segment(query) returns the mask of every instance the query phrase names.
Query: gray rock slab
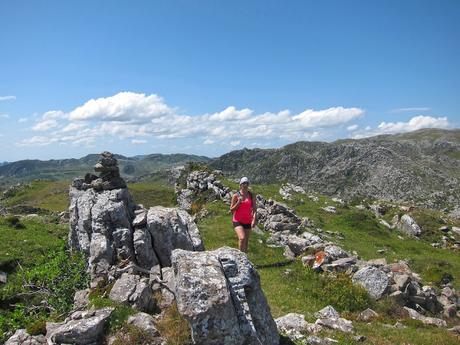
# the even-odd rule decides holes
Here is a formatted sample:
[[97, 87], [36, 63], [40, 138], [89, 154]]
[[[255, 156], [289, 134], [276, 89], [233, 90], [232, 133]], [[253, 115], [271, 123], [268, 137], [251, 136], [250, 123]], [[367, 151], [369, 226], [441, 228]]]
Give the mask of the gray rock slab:
[[369, 266], [370, 267], [365, 267], [359, 270], [354, 274], [352, 278], [353, 282], [359, 284], [364, 287], [371, 297], [378, 299], [382, 297], [387, 290], [389, 286], [389, 280], [387, 274], [378, 268], [377, 267]]
[[65, 344], [86, 345], [99, 342], [104, 332], [105, 324], [114, 309], [112, 308], [104, 308], [95, 311], [93, 316], [90, 316], [86, 318], [72, 319], [60, 324], [47, 325], [47, 337], [51, 342], [59, 344]]

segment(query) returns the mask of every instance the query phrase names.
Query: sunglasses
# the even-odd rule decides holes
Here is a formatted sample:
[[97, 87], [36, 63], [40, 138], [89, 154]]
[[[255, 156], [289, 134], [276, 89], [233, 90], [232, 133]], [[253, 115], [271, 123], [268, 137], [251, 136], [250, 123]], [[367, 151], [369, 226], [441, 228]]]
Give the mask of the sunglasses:
[[249, 183], [248, 182], [245, 182], [241, 183], [241, 185], [249, 185]]

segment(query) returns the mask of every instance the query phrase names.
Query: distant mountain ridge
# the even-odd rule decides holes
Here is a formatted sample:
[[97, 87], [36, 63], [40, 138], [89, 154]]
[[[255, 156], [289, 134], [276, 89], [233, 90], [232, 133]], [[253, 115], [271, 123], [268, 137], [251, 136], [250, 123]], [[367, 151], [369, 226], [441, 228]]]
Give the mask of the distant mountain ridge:
[[[40, 160], [22, 160], [5, 164], [0, 166], [0, 183], [8, 183], [12, 181], [24, 181], [34, 179], [49, 179], [53, 180], [70, 179], [84, 175], [85, 173], [93, 171], [93, 167], [100, 158], [100, 154], [90, 154], [79, 159], [73, 159], [51, 160], [44, 161]], [[204, 156], [181, 154], [152, 154], [142, 156], [128, 157], [121, 155], [115, 155], [118, 161], [122, 176], [128, 179], [150, 174], [154, 172], [162, 169], [185, 164], [190, 161], [208, 163], [211, 159]]]
[[435, 208], [458, 205], [460, 200], [460, 129], [447, 130], [435, 129], [424, 129], [413, 132], [393, 135], [382, 135], [368, 138], [339, 140], [331, 143], [323, 142], [299, 142], [276, 149], [246, 149], [233, 151], [213, 160], [210, 165], [232, 177], [249, 176], [254, 182], [267, 183], [283, 181], [298, 184], [309, 190], [329, 195], [350, 199], [363, 197], [417, 203]]

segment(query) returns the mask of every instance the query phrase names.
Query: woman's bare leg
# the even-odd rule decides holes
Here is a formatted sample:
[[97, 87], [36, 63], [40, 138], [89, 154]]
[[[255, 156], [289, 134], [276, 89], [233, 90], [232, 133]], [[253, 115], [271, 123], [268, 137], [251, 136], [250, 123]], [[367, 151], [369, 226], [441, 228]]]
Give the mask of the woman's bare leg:
[[242, 226], [238, 226], [234, 228], [236, 232], [238, 237], [238, 247], [240, 251], [247, 252], [247, 238], [246, 231]]
[[245, 234], [243, 250], [242, 251], [246, 253], [247, 253], [248, 249], [248, 245], [251, 229], [244, 229]]

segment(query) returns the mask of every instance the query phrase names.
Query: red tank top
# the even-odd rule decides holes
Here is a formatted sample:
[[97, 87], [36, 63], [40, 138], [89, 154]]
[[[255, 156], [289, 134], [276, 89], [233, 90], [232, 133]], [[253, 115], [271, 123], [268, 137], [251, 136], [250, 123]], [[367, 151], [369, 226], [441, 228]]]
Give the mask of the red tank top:
[[244, 224], [251, 224], [252, 220], [252, 195], [248, 193], [248, 197], [240, 203], [239, 207], [237, 208], [233, 214], [233, 222], [238, 222]]

